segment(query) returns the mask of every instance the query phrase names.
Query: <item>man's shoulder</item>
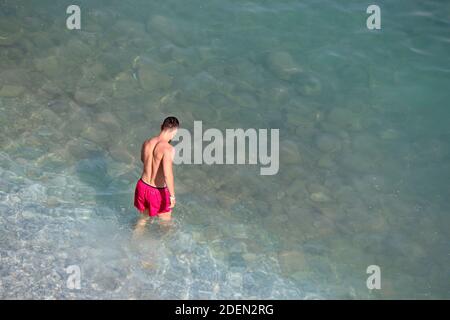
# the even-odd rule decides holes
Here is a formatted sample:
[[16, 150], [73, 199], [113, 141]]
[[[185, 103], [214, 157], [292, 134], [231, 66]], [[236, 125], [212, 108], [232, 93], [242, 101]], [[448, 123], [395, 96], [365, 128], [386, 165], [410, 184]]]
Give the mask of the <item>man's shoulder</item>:
[[157, 145], [157, 153], [161, 154], [161, 156], [167, 155], [171, 155], [171, 157], [174, 152], [174, 148], [170, 143], [162, 141], [159, 141]]
[[170, 143], [163, 141], [157, 141], [154, 148], [154, 152], [157, 154], [161, 154], [162, 155], [168, 152], [172, 152], [174, 149], [174, 148]]
[[143, 145], [146, 146], [148, 146], [153, 145], [157, 143], [157, 137], [154, 137], [150, 138], [145, 141], [144, 141]]
[[174, 150], [174, 148], [170, 143], [166, 142], [161, 142], [158, 144], [162, 146], [161, 147], [164, 151], [168, 152], [167, 151], [171, 152], [170, 151]]

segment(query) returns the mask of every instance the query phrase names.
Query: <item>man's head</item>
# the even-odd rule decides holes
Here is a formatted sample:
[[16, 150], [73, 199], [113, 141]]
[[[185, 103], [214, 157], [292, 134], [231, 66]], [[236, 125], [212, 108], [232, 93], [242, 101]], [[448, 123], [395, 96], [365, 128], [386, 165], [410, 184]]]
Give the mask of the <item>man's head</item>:
[[177, 118], [175, 117], [169, 116], [171, 117], [167, 117], [163, 122], [161, 126], [161, 131], [166, 131], [168, 134], [169, 132], [170, 140], [174, 138], [177, 132], [177, 130], [179, 126], [179, 122]]

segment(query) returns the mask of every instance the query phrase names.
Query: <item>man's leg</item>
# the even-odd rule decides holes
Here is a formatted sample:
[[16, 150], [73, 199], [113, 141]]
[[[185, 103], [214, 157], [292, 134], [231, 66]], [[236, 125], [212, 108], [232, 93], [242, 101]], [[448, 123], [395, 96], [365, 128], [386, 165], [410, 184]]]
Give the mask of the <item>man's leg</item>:
[[133, 236], [136, 237], [141, 235], [144, 233], [146, 224], [149, 219], [149, 213], [147, 208], [145, 211], [139, 213], [140, 215], [134, 229]]
[[164, 221], [170, 221], [171, 219], [171, 211], [163, 213], [162, 213], [158, 215], [159, 218]]
[[168, 212], [159, 214], [158, 216], [160, 220], [160, 226], [164, 228], [163, 229], [167, 230], [172, 226], [171, 215], [171, 211]]

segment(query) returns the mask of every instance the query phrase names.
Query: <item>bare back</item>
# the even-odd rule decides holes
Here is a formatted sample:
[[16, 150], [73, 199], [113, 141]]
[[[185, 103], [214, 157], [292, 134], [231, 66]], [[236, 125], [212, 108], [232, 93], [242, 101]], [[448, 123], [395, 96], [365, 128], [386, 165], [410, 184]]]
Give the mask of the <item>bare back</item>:
[[154, 186], [159, 187], [164, 187], [166, 183], [165, 179], [163, 163], [164, 155], [169, 150], [173, 148], [170, 144], [164, 141], [160, 141], [159, 137], [154, 137], [144, 142], [141, 152], [141, 159], [143, 163], [143, 169], [142, 180], [147, 183]]

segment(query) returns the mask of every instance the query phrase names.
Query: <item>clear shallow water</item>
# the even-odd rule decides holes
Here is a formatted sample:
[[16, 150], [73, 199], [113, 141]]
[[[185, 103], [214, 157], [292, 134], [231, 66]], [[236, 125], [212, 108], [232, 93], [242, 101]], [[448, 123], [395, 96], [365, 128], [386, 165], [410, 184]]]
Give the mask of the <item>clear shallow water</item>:
[[[356, 1], [209, 2], [149, 1], [82, 1], [82, 32], [68, 32], [64, 27], [68, 2], [2, 1], [1, 5], [0, 44], [0, 220], [1, 298], [261, 298], [300, 299], [323, 298], [449, 298], [449, 161], [448, 96], [450, 64], [449, 4], [444, 1], [412, 1], [382, 2], [382, 32], [367, 31], [365, 7]], [[140, 173], [139, 151], [142, 141], [157, 132], [161, 120], [169, 113], [179, 117], [183, 126], [192, 129], [194, 119], [203, 121], [204, 127], [227, 128], [280, 128], [280, 170], [277, 176], [259, 176], [259, 167], [183, 165], [175, 167], [178, 203], [174, 215], [174, 226], [167, 231], [156, 223], [147, 225], [141, 237], [132, 238], [138, 216], [132, 206], [133, 187]], [[382, 291], [369, 291], [366, 287], [366, 267], [375, 264], [382, 268]], [[68, 290], [65, 268], [73, 264], [81, 267], [81, 290]]]

